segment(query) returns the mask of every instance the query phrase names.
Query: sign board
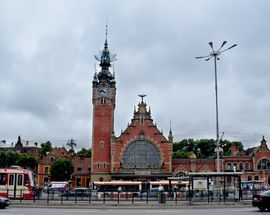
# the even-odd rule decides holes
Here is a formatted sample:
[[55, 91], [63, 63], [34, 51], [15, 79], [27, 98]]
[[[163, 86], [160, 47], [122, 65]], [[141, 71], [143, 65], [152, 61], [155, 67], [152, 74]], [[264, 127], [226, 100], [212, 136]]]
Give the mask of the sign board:
[[193, 188], [196, 189], [207, 189], [207, 180], [193, 180]]

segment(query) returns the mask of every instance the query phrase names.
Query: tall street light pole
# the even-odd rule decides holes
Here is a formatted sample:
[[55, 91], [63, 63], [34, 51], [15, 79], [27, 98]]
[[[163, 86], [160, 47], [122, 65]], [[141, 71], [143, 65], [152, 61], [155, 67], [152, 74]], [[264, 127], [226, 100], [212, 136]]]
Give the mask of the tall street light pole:
[[[224, 52], [237, 46], [237, 44], [235, 44], [223, 50], [222, 49], [227, 42], [228, 41], [223, 41], [223, 42], [220, 47], [217, 51], [214, 50], [212, 42], [209, 42], [212, 52], [208, 55], [204, 56], [194, 57], [197, 59], [205, 59], [205, 61], [209, 61], [210, 59], [214, 58], [214, 63], [215, 81], [215, 91], [216, 109], [216, 141], [217, 163], [217, 173], [221, 172], [220, 171], [220, 156], [219, 149], [220, 141], [219, 130], [219, 126], [218, 107], [218, 96], [217, 77], [217, 60], [220, 60], [219, 56]], [[219, 187], [218, 188], [219, 190]]]

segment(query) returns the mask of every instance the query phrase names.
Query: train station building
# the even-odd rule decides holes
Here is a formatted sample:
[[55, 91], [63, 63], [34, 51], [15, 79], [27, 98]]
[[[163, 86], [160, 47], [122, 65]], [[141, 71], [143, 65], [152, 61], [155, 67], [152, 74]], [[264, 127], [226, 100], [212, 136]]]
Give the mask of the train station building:
[[[100, 70], [94, 74], [92, 85], [93, 120], [92, 131], [92, 148], [91, 171], [91, 182], [98, 181], [123, 180], [133, 180], [148, 181], [163, 180], [179, 174], [191, 172], [217, 172], [217, 161], [215, 158], [207, 159], [197, 159], [195, 154], [192, 154], [189, 159], [172, 159], [173, 147], [173, 134], [171, 128], [167, 137], [159, 130], [151, 116], [151, 111], [145, 100], [145, 95], [140, 95], [140, 100], [133, 112], [133, 117], [128, 125], [119, 136], [115, 136], [114, 127], [114, 115], [116, 96], [116, 82], [115, 75], [110, 70], [111, 62], [115, 60], [115, 55], [111, 54], [108, 47], [107, 37], [103, 49], [100, 54], [94, 57], [99, 61]], [[237, 145], [232, 144], [230, 156], [223, 156], [219, 159], [221, 172], [234, 172], [238, 171], [243, 172], [241, 177], [242, 181], [253, 180], [263, 181], [265, 186], [269, 186], [270, 182], [270, 152], [263, 136], [260, 145], [256, 147], [248, 149], [243, 153], [238, 151]]]

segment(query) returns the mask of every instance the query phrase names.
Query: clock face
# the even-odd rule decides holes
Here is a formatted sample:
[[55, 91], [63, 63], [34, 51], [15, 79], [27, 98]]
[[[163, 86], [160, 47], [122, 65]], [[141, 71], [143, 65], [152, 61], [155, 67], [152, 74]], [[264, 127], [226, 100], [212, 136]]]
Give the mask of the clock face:
[[103, 97], [106, 97], [108, 94], [108, 88], [104, 87], [101, 87], [99, 90], [99, 95]]

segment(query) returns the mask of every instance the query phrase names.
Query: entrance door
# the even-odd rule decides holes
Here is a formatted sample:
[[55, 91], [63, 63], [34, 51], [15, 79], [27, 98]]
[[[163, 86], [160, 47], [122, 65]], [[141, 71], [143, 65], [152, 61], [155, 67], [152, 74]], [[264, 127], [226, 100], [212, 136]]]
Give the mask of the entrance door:
[[21, 174], [9, 174], [8, 185], [8, 197], [11, 198], [19, 198], [23, 196], [23, 175]]

